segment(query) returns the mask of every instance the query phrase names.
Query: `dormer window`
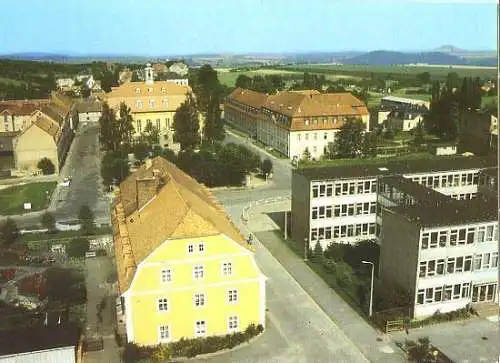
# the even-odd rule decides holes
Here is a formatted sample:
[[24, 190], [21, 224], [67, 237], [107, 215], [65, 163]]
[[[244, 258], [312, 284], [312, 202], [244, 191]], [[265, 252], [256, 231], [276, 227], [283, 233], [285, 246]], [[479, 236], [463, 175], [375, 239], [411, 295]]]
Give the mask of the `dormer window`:
[[153, 89], [152, 88], [148, 88], [148, 93], [152, 93]]
[[305, 120], [304, 123], [306, 126], [309, 125], [309, 120]]
[[140, 94], [140, 88], [136, 88], [136, 94]]
[[142, 108], [142, 101], [141, 100], [137, 100], [136, 103], [136, 107], [138, 108]]
[[162, 87], [161, 90], [162, 93], [165, 93], [166, 92], [166, 88], [164, 87]]

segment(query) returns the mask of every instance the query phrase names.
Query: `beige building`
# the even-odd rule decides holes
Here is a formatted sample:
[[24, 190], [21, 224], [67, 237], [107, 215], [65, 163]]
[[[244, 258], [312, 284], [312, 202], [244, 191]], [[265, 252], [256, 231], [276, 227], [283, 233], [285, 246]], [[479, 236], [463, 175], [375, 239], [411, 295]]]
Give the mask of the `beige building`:
[[251, 137], [276, 150], [292, 159], [300, 159], [307, 148], [312, 158], [318, 159], [326, 153], [329, 144], [335, 142], [335, 136], [347, 119], [352, 118], [360, 119], [366, 126], [366, 132], [369, 127], [369, 113], [365, 104], [349, 93], [322, 93], [312, 90], [289, 92], [280, 92], [275, 95], [267, 95], [252, 91], [238, 88], [227, 98], [224, 107], [224, 117], [226, 122], [248, 133]]
[[77, 125], [77, 120], [73, 113], [72, 100], [59, 94], [53, 93], [50, 99], [46, 100], [35, 105], [34, 111], [23, 123], [12, 143], [15, 168], [17, 172], [22, 174], [27, 173], [31, 174], [38, 172], [37, 164], [44, 157], [49, 158], [55, 166], [56, 173], [58, 173], [65, 159], [74, 135], [74, 130]]
[[160, 133], [160, 144], [165, 147], [171, 147], [174, 145], [173, 140], [173, 121], [175, 113], [181, 104], [185, 102], [189, 94], [193, 93], [189, 86], [180, 85], [166, 81], [154, 81], [154, 71], [149, 63], [145, 69], [145, 82], [129, 82], [113, 88], [111, 92], [102, 96], [104, 101], [108, 103], [110, 107], [118, 112], [121, 103], [123, 102], [130, 108], [136, 137], [140, 136], [144, 131], [147, 125], [149, 124], [157, 128]]

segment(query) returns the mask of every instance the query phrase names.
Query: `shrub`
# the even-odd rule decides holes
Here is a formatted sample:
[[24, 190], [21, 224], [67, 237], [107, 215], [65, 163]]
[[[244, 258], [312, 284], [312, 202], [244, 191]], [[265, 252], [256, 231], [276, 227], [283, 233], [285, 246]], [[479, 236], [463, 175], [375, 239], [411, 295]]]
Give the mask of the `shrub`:
[[42, 170], [43, 175], [50, 175], [55, 173], [55, 167], [51, 160], [45, 157], [44, 156], [37, 164], [37, 168], [41, 170]]
[[124, 350], [122, 354], [122, 356], [124, 363], [135, 363], [139, 361], [142, 357], [141, 354], [141, 350], [139, 346], [133, 343], [127, 343]]

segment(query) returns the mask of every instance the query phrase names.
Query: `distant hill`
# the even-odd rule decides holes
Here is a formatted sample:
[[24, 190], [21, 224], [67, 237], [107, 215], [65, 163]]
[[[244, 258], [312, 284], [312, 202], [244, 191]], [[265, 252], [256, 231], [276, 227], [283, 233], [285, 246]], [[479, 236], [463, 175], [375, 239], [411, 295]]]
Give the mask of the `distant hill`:
[[5, 59], [20, 60], [41, 61], [45, 61], [50, 62], [48, 61], [61, 62], [65, 62], [70, 58], [66, 55], [57, 54], [53, 53], [35, 52], [23, 52], [19, 53], [15, 53], [6, 55], [1, 55], [0, 58]]
[[343, 60], [342, 63], [347, 64], [385, 65], [404, 64], [409, 64], [424, 63], [432, 65], [447, 65], [451, 64], [456, 65], [463, 65], [467, 64], [466, 60], [456, 56], [438, 52], [406, 53], [390, 51], [382, 51], [375, 51], [367, 53], [351, 58]]

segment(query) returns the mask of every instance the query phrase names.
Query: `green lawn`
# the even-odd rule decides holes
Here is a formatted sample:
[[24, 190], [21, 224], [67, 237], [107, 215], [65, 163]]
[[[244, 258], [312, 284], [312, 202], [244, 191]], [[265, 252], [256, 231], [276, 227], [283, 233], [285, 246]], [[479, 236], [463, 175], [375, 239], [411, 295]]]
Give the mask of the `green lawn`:
[[31, 203], [32, 207], [31, 211], [38, 211], [47, 208], [50, 201], [50, 198], [58, 182], [45, 182], [43, 183], [33, 183], [5, 188], [0, 190], [0, 215], [10, 215], [24, 213], [23, 204], [26, 203]]
[[229, 87], [234, 87], [237, 79], [239, 75], [246, 75], [250, 77], [253, 77], [257, 75], [265, 76], [266, 75], [278, 74], [284, 77], [298, 78], [302, 78], [302, 72], [285, 70], [269, 69], [264, 68], [250, 71], [242, 71], [228, 72], [227, 69], [218, 69], [218, 76], [220, 83]]
[[497, 104], [497, 96], [483, 96], [482, 99], [482, 105], [483, 107], [490, 104]]

